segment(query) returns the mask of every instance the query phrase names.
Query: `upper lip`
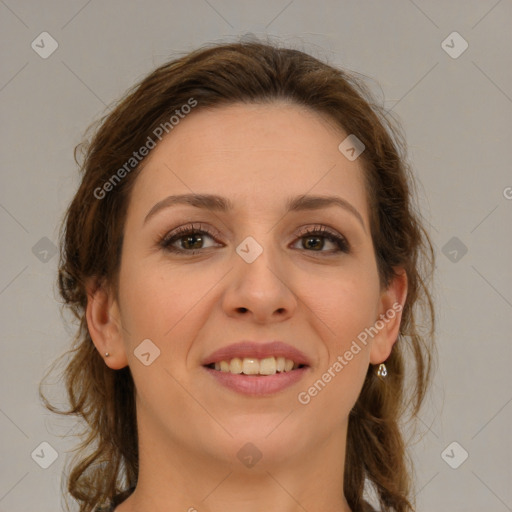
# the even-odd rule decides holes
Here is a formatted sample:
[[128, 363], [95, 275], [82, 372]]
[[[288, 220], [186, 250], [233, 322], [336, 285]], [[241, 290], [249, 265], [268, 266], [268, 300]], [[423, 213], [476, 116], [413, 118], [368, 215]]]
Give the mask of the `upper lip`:
[[280, 341], [262, 342], [257, 342], [244, 340], [221, 348], [215, 351], [202, 360], [202, 365], [206, 366], [221, 361], [228, 361], [234, 358], [240, 358], [240, 359], [252, 357], [258, 359], [262, 359], [270, 357], [283, 357], [291, 360], [298, 364], [310, 366], [309, 360], [305, 354], [296, 348], [290, 345]]

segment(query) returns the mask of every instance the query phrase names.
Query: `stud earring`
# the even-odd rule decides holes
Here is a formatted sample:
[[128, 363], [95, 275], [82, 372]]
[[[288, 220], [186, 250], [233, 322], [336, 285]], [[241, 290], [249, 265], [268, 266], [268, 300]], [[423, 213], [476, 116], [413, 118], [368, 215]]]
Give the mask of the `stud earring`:
[[105, 354], [105, 357], [109, 357], [110, 355], [107, 351]]
[[384, 363], [381, 363], [378, 368], [377, 373], [378, 376], [383, 378], [387, 376], [388, 374], [386, 366]]

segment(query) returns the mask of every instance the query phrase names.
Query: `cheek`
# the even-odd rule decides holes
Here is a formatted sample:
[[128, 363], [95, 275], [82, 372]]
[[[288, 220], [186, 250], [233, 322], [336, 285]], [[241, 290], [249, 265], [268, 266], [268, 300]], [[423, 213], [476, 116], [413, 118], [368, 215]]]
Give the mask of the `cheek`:
[[378, 301], [380, 293], [376, 268], [369, 264], [356, 269], [352, 267], [350, 272], [340, 272], [339, 279], [331, 280], [324, 293], [318, 293], [312, 300], [310, 307], [328, 328], [324, 341], [327, 356], [313, 378], [307, 383], [298, 399], [299, 404], [315, 417], [317, 414], [325, 418], [326, 423], [342, 423], [356, 402], [359, 395], [367, 373], [370, 360], [370, 345], [358, 338], [365, 329], [373, 325], [378, 316]]
[[123, 334], [130, 365], [138, 366], [138, 362], [134, 359], [134, 351], [143, 340], [150, 339], [160, 350], [158, 362], [160, 366], [170, 369], [176, 375], [187, 371], [189, 353], [194, 341], [198, 336], [202, 326], [208, 320], [208, 314], [215, 306], [215, 286], [225, 273], [215, 271], [199, 272], [186, 264], [181, 268], [169, 265], [165, 262], [139, 263], [134, 260], [127, 259], [120, 275], [121, 288], [120, 293], [123, 330]]
[[380, 293], [377, 276], [370, 267], [359, 271], [348, 270], [339, 274], [336, 278], [332, 278], [321, 287], [317, 287], [315, 294], [309, 293], [309, 306], [312, 312], [318, 316], [326, 326], [326, 340], [330, 355], [335, 356], [346, 349], [345, 347], [365, 329], [374, 323], [378, 315], [378, 302]]
[[318, 318], [317, 324], [323, 333], [323, 346], [326, 352], [313, 376], [301, 390], [302, 394], [297, 397], [298, 404], [315, 418], [317, 414], [325, 418], [327, 424], [343, 422], [356, 402], [367, 374], [370, 358], [370, 345], [364, 337], [364, 330], [373, 325], [377, 318], [379, 290], [373, 279], [358, 279], [353, 275], [352, 278], [340, 279], [337, 286], [330, 285], [327, 291], [310, 298], [309, 307]]
[[148, 338], [153, 339], [160, 346], [162, 342], [170, 336], [176, 327], [181, 324], [180, 319], [186, 320], [186, 316], [198, 300], [199, 291], [194, 285], [194, 274], [191, 272], [182, 277], [180, 273], [173, 273], [173, 280], [168, 279], [169, 271], [156, 265], [146, 264], [133, 264], [128, 260], [121, 270], [120, 279], [120, 294], [124, 333], [130, 339], [130, 345], [139, 343], [143, 339]]
[[[197, 323], [194, 319], [194, 308], [206, 291], [193, 283], [197, 279], [192, 272], [172, 272], [161, 265], [138, 263], [134, 259], [125, 261], [120, 273], [120, 294], [123, 331], [123, 337], [128, 363], [136, 385], [138, 399], [143, 410], [153, 410], [153, 414], [159, 416], [158, 408], [163, 400], [174, 405], [173, 411], [185, 410], [188, 405], [187, 398], [177, 381], [181, 382], [186, 371], [184, 366], [190, 346], [189, 340], [194, 339]], [[148, 366], [136, 355], [150, 352], [150, 362]], [[157, 348], [146, 343], [144, 352], [140, 349], [142, 341], [149, 339]]]

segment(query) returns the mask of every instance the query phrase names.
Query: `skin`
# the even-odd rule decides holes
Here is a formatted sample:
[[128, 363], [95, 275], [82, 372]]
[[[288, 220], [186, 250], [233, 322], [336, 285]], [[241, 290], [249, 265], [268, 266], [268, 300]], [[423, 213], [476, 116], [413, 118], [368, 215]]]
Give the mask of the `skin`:
[[[319, 114], [293, 104], [278, 102], [264, 105], [236, 105], [191, 113], [150, 153], [134, 187], [128, 208], [117, 298], [106, 285], [90, 295], [87, 311], [88, 328], [99, 352], [112, 354], [104, 362], [114, 370], [129, 366], [135, 380], [140, 461], [139, 480], [136, 490], [115, 512], [234, 511], [351, 511], [342, 493], [348, 416], [360, 393], [369, 365], [385, 362], [398, 335], [401, 313], [390, 320], [306, 406], [298, 402], [297, 394], [308, 389], [349, 348], [358, 335], [398, 303], [404, 305], [408, 284], [403, 272], [385, 289], [380, 288], [370, 229], [361, 158], [351, 162], [337, 149], [347, 134]], [[306, 376], [296, 384], [269, 397], [248, 397], [223, 387], [202, 368], [201, 359], [217, 349], [240, 340], [282, 340], [302, 350], [313, 362]], [[169, 195], [194, 192], [216, 194], [229, 198], [236, 206], [232, 212], [215, 212], [182, 205], [161, 209], [144, 224], [144, 219], [154, 205]], [[160, 237], [190, 222], [215, 229], [215, 239], [204, 235], [199, 255], [175, 254], [159, 246]], [[334, 206], [315, 211], [283, 212], [286, 198], [303, 194], [336, 195], [346, 200], [361, 214], [363, 225], [350, 211]], [[351, 252], [333, 252], [337, 245], [324, 238], [317, 239], [320, 249], [311, 248], [299, 229], [320, 226], [327, 226], [348, 240]], [[262, 254], [250, 265], [237, 254], [236, 247], [250, 235], [264, 248]], [[160, 356], [147, 367], [134, 356], [135, 348], [147, 337], [161, 350]], [[236, 455], [247, 442], [252, 442], [263, 456], [253, 468], [247, 468]], [[173, 245], [187, 250], [186, 236]]]

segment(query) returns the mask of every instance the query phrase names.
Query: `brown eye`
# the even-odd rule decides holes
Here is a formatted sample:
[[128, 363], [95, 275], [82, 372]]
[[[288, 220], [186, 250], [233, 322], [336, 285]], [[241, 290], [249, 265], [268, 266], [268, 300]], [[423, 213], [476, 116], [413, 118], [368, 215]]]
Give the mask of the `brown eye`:
[[[302, 248], [310, 252], [328, 253], [349, 252], [349, 245], [345, 238], [330, 231], [323, 226], [318, 228], [311, 228], [301, 233], [299, 239], [302, 240]], [[336, 247], [335, 249], [326, 251], [322, 250], [326, 244], [325, 239]]]
[[[194, 226], [185, 226], [172, 232], [163, 239], [160, 244], [164, 249], [174, 253], [187, 254], [196, 254], [196, 253], [214, 246], [204, 247], [205, 239], [210, 238], [215, 241], [214, 236], [208, 230], [201, 228], [194, 228]], [[178, 247], [175, 246], [178, 241]]]

